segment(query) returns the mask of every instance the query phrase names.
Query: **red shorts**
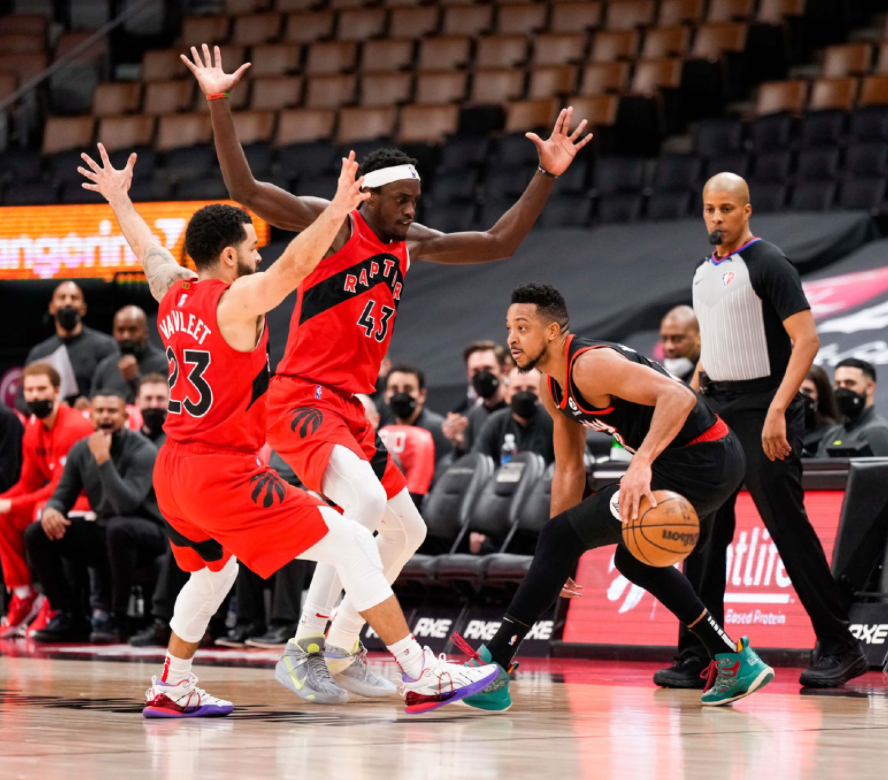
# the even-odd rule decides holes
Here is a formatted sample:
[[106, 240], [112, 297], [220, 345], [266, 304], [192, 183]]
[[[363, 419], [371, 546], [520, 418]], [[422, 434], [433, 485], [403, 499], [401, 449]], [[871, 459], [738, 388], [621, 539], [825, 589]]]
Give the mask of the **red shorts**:
[[385, 490], [388, 498], [396, 496], [407, 487], [405, 478], [366, 417], [364, 406], [358, 398], [297, 378], [277, 375], [271, 380], [268, 404], [268, 443], [293, 469], [306, 488], [322, 494], [323, 478], [333, 446], [340, 445], [350, 450], [370, 464]]
[[232, 555], [262, 577], [267, 578], [321, 540], [328, 529], [318, 508], [325, 505], [317, 498], [288, 484], [273, 470], [261, 464], [255, 454], [175, 442], [168, 439], [160, 449], [154, 469], [154, 485], [159, 507], [167, 523], [167, 531], [176, 561], [182, 570], [192, 572], [207, 567], [214, 571], [221, 571]]

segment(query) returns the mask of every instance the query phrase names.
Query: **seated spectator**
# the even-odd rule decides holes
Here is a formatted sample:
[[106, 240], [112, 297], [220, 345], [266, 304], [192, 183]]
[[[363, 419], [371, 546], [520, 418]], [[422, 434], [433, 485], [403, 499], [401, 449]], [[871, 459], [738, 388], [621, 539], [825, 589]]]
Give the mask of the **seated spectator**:
[[837, 405], [835, 395], [826, 372], [819, 366], [813, 364], [800, 388], [805, 408], [805, 422], [802, 457], [815, 457], [821, 441], [828, 430], [838, 424], [840, 416]]
[[855, 449], [858, 456], [888, 456], [888, 421], [876, 412], [874, 405], [874, 397], [876, 386], [876, 370], [871, 363], [855, 358], [847, 358], [836, 364], [834, 379], [836, 402], [843, 421], [826, 432], [818, 448], [818, 457], [829, 457], [832, 449], [843, 448], [846, 452]]
[[547, 465], [554, 462], [553, 433], [553, 421], [539, 400], [542, 375], [536, 368], [525, 374], [515, 367], [509, 372], [506, 396], [509, 406], [490, 415], [473, 446], [473, 452], [489, 455], [497, 465], [507, 462], [517, 453], [529, 451], [538, 453], [543, 457]]
[[[34, 363], [24, 369], [22, 377], [23, 395], [30, 415], [26, 423], [22, 447], [23, 454], [21, 474], [17, 483], [0, 496], [0, 557], [6, 587], [14, 593], [8, 613], [0, 627], [0, 639], [20, 634], [38, 614], [41, 625], [48, 615], [49, 604], [31, 588], [32, 576], [25, 557], [25, 531], [32, 523], [38, 510], [52, 495], [60, 480], [69, 451], [76, 443], [93, 432], [93, 427], [80, 412], [60, 403], [60, 376], [51, 365]], [[88, 510], [90, 505], [76, 494], [72, 498], [72, 509]]]
[[674, 308], [667, 313], [661, 322], [660, 329], [660, 341], [664, 356], [663, 365], [670, 373], [686, 382], [691, 381], [700, 357], [701, 343], [699, 325], [693, 309], [689, 306], [683, 305]]
[[144, 374], [139, 383], [135, 404], [142, 417], [141, 433], [154, 443], [158, 449], [166, 439], [163, 427], [167, 415], [169, 403], [169, 386], [167, 378], [159, 373]]
[[[152, 484], [153, 471], [157, 450], [143, 435], [125, 428], [126, 415], [124, 399], [113, 391], [100, 390], [92, 399], [91, 418], [95, 432], [71, 447], [61, 479], [41, 515], [41, 522], [32, 524], [25, 532], [25, 543], [35, 570], [56, 613], [44, 630], [35, 632], [34, 640], [46, 642], [79, 641], [89, 635], [94, 642], [124, 642], [128, 635], [127, 611], [131, 588], [138, 568], [154, 562], [168, 547]], [[95, 572], [100, 592], [107, 592], [103, 585], [110, 581], [110, 620], [95, 621], [91, 635], [71, 586], [65, 576], [62, 557], [77, 565], [87, 565]], [[96, 517], [95, 521], [69, 516], [81, 489], [85, 491]]]
[[[82, 291], [76, 283], [70, 281], [59, 284], [55, 289], [49, 305], [49, 313], [54, 318], [56, 334], [31, 349], [25, 361], [25, 366], [38, 361], [52, 365], [62, 378], [62, 399], [78, 409], [85, 409], [89, 407], [88, 399], [93, 375], [97, 366], [104, 358], [117, 353], [117, 345], [113, 338], [83, 325], [82, 321], [87, 309]], [[20, 390], [15, 404], [22, 413], [26, 413], [25, 403]]]
[[167, 374], [168, 362], [163, 352], [149, 343], [149, 337], [146, 314], [140, 307], [129, 305], [119, 309], [114, 318], [112, 334], [120, 353], [109, 355], [98, 364], [92, 377], [91, 392], [95, 393], [98, 389], [113, 390], [122, 394], [128, 404], [134, 403], [141, 376], [151, 373]]
[[17, 413], [0, 401], [0, 494], [11, 488], [18, 481], [21, 469], [22, 447], [22, 440], [24, 432], [24, 427]]
[[452, 443], [454, 458], [471, 451], [474, 442], [490, 414], [507, 406], [504, 377], [505, 377], [508, 354], [502, 346], [490, 341], [479, 341], [468, 346], [464, 351], [464, 356], [469, 384], [466, 402], [447, 415], [443, 428], [445, 435]]
[[385, 395], [387, 406], [386, 413], [381, 421], [383, 425], [395, 425], [414, 426], [427, 430], [432, 436], [435, 447], [435, 463], [450, 452], [450, 444], [444, 435], [442, 428], [444, 420], [442, 416], [426, 408], [425, 403], [427, 396], [424, 372], [419, 368], [403, 364], [393, 366], [388, 375]]

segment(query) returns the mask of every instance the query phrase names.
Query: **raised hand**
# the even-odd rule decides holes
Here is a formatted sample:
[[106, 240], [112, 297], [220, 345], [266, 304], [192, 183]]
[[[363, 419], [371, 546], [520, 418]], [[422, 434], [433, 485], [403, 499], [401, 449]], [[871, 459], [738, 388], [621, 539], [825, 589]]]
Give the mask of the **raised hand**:
[[591, 133], [582, 138], [579, 138], [587, 124], [586, 119], [582, 120], [574, 132], [569, 136], [573, 107], [568, 107], [561, 110], [551, 135], [545, 142], [536, 133], [526, 133], [526, 137], [536, 145], [540, 160], [540, 166], [550, 173], [556, 176], [560, 175], [566, 171], [579, 150], [583, 148], [593, 137]]
[[125, 167], [119, 170], [114, 168], [102, 143], [98, 143], [98, 149], [102, 162], [101, 167], [88, 155], [82, 152], [81, 156], [91, 170], [79, 166], [78, 171], [92, 183], [83, 183], [82, 188], [99, 193], [110, 203], [121, 198], [126, 198], [132, 182], [134, 166], [138, 157], [134, 152], [129, 157]]
[[370, 191], [362, 192], [364, 177], [355, 178], [359, 166], [355, 159], [355, 151], [350, 151], [348, 158], [342, 158], [342, 167], [338, 182], [338, 187], [330, 207], [341, 212], [343, 217], [353, 211], [363, 202], [369, 199], [371, 195]]
[[233, 74], [226, 74], [222, 68], [221, 54], [219, 46], [214, 46], [214, 63], [208, 45], [202, 44], [203, 58], [196, 47], [191, 47], [193, 61], [183, 54], [180, 58], [195, 76], [201, 89], [205, 95], [217, 94], [229, 92], [241, 79], [245, 71], [252, 65], [248, 62], [241, 65]]

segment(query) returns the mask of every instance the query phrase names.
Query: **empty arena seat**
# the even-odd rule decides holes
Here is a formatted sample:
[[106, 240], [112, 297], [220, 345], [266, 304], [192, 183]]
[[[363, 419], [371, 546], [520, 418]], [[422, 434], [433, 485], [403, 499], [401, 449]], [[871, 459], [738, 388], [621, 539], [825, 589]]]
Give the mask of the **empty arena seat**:
[[[420, 70], [434, 70], [458, 68], [462, 67], [469, 63], [471, 56], [471, 39], [464, 35], [457, 35], [444, 37], [426, 39], [420, 42], [418, 63]], [[477, 63], [480, 67], [483, 63]]]
[[586, 227], [590, 224], [592, 209], [592, 203], [589, 198], [564, 195], [557, 197], [550, 198], [539, 219], [539, 226], [546, 228]]
[[399, 73], [367, 73], [361, 76], [359, 104], [366, 107], [386, 107], [404, 103], [409, 101], [413, 93], [413, 74], [405, 72]]
[[430, 104], [450, 102], [461, 103], [465, 98], [467, 93], [468, 75], [465, 71], [436, 71], [422, 72], [417, 76], [414, 100], [415, 104]]
[[788, 189], [787, 185], [783, 183], [771, 182], [751, 182], [751, 200], [756, 211], [760, 213], [772, 213], [781, 211], [785, 209]]
[[744, 134], [744, 125], [739, 119], [729, 118], [706, 119], [698, 124], [695, 140], [695, 151], [697, 155], [707, 158], [738, 152], [742, 149]]
[[844, 135], [848, 119], [848, 113], [840, 110], [821, 110], [817, 111], [809, 111], [801, 118], [799, 130], [799, 140], [801, 148], [816, 146], [832, 145]]
[[406, 143], [438, 143], [446, 136], [456, 131], [459, 114], [459, 110], [457, 106], [451, 104], [441, 105], [406, 106], [402, 111], [398, 136], [400, 141]]
[[387, 12], [381, 8], [360, 8], [356, 9], [343, 10], [339, 15], [336, 36], [337, 40], [348, 41], [361, 41], [380, 36], [385, 30]]
[[640, 56], [644, 59], [657, 59], [667, 57], [683, 56], [688, 52], [691, 38], [691, 29], [686, 26], [674, 26], [648, 29], [645, 33]]
[[211, 140], [211, 126], [203, 114], [192, 113], [190, 114], [170, 115], [159, 117], [155, 145], [158, 150], [162, 151], [199, 144], [208, 144]]
[[665, 88], [676, 88], [681, 84], [682, 68], [682, 61], [677, 58], [664, 58], [655, 60], [641, 60], [636, 63], [630, 89], [634, 93], [646, 95], [652, 95]]
[[46, 17], [38, 14], [20, 13], [8, 14], [3, 17], [3, 29], [8, 33], [28, 33], [42, 35], [45, 41], [48, 26], [48, 22]]
[[97, 138], [110, 151], [150, 145], [154, 137], [156, 121], [155, 117], [140, 115], [112, 117], [106, 117], [100, 120]]
[[593, 172], [593, 186], [598, 196], [607, 197], [622, 190], [639, 191], [644, 187], [644, 158], [632, 156], [611, 155], [603, 157], [596, 161]]
[[146, 51], [142, 58], [141, 81], [164, 81], [185, 76], [188, 72], [180, 58], [181, 51], [177, 49], [158, 49]]
[[604, 3], [596, 0], [591, 0], [584, 2], [557, 2], [553, 3], [549, 27], [550, 32], [572, 32], [592, 29], [600, 26], [603, 16]]
[[95, 124], [93, 117], [51, 117], [47, 120], [44, 130], [42, 149], [43, 155], [52, 154], [65, 150], [72, 149], [84, 150], [91, 149]]
[[688, 190], [695, 187], [700, 183], [701, 169], [701, 162], [699, 158], [687, 155], [664, 155], [659, 156], [657, 160], [657, 166], [653, 181], [652, 188], [654, 193], [662, 193], [672, 190]]
[[282, 108], [289, 108], [300, 104], [302, 100], [303, 88], [303, 80], [301, 76], [273, 76], [254, 79], [252, 85], [250, 103], [252, 110], [278, 110]]
[[338, 144], [349, 145], [355, 142], [383, 138], [393, 138], [396, 120], [396, 108], [392, 105], [387, 106], [342, 108], [339, 115], [339, 125], [336, 138]]
[[308, 55], [306, 65], [306, 73], [313, 75], [334, 75], [353, 69], [356, 63], [357, 51], [357, 45], [351, 41], [341, 41], [337, 40], [315, 43], [308, 47]]
[[335, 23], [335, 15], [329, 11], [308, 11], [292, 13], [287, 16], [285, 24], [284, 40], [291, 42], [310, 44], [314, 44], [318, 41], [329, 38], [333, 34]]
[[486, 162], [491, 148], [491, 140], [486, 136], [457, 134], [448, 139], [447, 143], [442, 146], [439, 168], [442, 171], [462, 170], [479, 168]]
[[847, 179], [866, 178], [875, 176], [880, 177], [888, 173], [888, 143], [881, 141], [856, 143], [848, 146], [845, 158], [844, 172]]
[[828, 110], [832, 109], [847, 111], [854, 107], [859, 83], [853, 78], [826, 78], [817, 80], [813, 83], [808, 106], [809, 110]]
[[21, 182], [7, 191], [4, 199], [5, 205], [53, 205], [57, 204], [58, 185], [51, 182], [36, 181], [34, 182]]
[[747, 20], [753, 17], [755, 10], [756, 0], [710, 0], [709, 8], [706, 18], [707, 22], [729, 22]]
[[180, 181], [175, 188], [174, 195], [177, 200], [220, 200], [228, 198], [228, 192], [223, 179], [219, 176], [204, 176], [200, 178]]
[[498, 105], [501, 101], [519, 98], [524, 94], [525, 75], [521, 70], [513, 68], [493, 68], [491, 69], [481, 69], [475, 72], [470, 97], [472, 103]]
[[178, 180], [191, 178], [195, 179], [210, 175], [216, 175], [217, 165], [214, 148], [208, 144], [186, 146], [181, 144], [176, 148], [170, 149], [164, 157], [165, 166], [170, 174]]
[[653, 26], [656, 14], [656, 3], [652, 0], [621, 0], [608, 3], [605, 28], [609, 30], [634, 30], [640, 27]]
[[184, 19], [182, 25], [182, 32], [180, 40], [185, 47], [199, 47], [204, 43], [211, 44], [224, 43], [228, 39], [230, 28], [230, 17], [222, 15], [202, 15], [200, 16], [189, 16]]
[[886, 181], [884, 176], [867, 178], [849, 179], [842, 183], [839, 196], [836, 204], [839, 208], [851, 210], [858, 210], [879, 211], [884, 204], [886, 191]]
[[690, 56], [708, 59], [719, 59], [726, 52], [741, 52], [745, 49], [748, 32], [747, 25], [740, 23], [718, 23], [699, 26], [696, 30]]
[[648, 219], [677, 219], [686, 217], [691, 213], [694, 196], [694, 190], [671, 190], [652, 194], [647, 202], [645, 214]]
[[530, 81], [527, 95], [529, 99], [549, 98], [555, 95], [566, 95], [576, 91], [577, 83], [577, 70], [574, 66], [566, 65], [559, 66], [549, 66], [533, 68], [530, 73]]
[[862, 79], [859, 101], [859, 107], [876, 106], [874, 105], [882, 106], [888, 104], [888, 76], [869, 76]]
[[277, 128], [273, 142], [274, 146], [288, 146], [292, 144], [323, 140], [332, 138], [336, 115], [334, 111], [325, 109], [293, 109], [281, 111], [279, 115]]
[[0, 52], [0, 71], [15, 74], [21, 84], [36, 77], [48, 67], [48, 61], [46, 53], [8, 53]]
[[279, 76], [292, 73], [299, 70], [302, 53], [300, 45], [296, 43], [273, 43], [258, 45], [252, 47], [251, 67], [247, 75], [252, 79], [265, 76]]
[[140, 107], [142, 91], [142, 85], [136, 82], [110, 82], [99, 84], [93, 94], [92, 109], [93, 115], [98, 117], [111, 116], [132, 113]]
[[789, 179], [793, 158], [792, 150], [777, 150], [756, 155], [753, 170], [753, 178], [757, 183], [770, 182], [786, 183]]
[[807, 0], [761, 0], [756, 17], [757, 21], [764, 23], [775, 25], [780, 24], [786, 19], [790, 17], [799, 17], [804, 16]]
[[857, 109], [851, 114], [849, 128], [849, 135], [855, 142], [862, 141], [875, 141], [888, 140], [888, 106], [876, 105]]
[[439, 9], [433, 5], [423, 7], [409, 7], [393, 9], [390, 13], [389, 19], [388, 36], [392, 38], [419, 38], [436, 33], [440, 26], [440, 16]]
[[577, 63], [583, 60], [586, 46], [586, 38], [583, 33], [544, 33], [536, 36], [532, 61], [536, 65], [559, 65]]
[[662, 27], [699, 23], [703, 20], [705, 0], [663, 0], [657, 20], [658, 25]]
[[827, 211], [832, 205], [834, 201], [837, 187], [836, 183], [831, 181], [821, 181], [819, 182], [809, 182], [797, 184], [793, 189], [789, 204], [791, 209], [806, 211]]
[[240, 111], [233, 114], [233, 119], [238, 139], [241, 144], [245, 146], [260, 143], [270, 142], [275, 122], [275, 114], [271, 111]]
[[356, 74], [331, 74], [312, 76], [306, 80], [305, 95], [305, 108], [310, 109], [337, 109], [355, 102], [357, 79]]
[[455, 5], [444, 8], [442, 27], [443, 35], [457, 35], [478, 36], [489, 32], [493, 29], [494, 11], [495, 7], [490, 4], [476, 5]]
[[598, 63], [608, 63], [617, 60], [635, 60], [639, 46], [639, 33], [635, 31], [614, 31], [600, 30], [593, 35], [590, 53], [590, 61]]
[[177, 80], [156, 81], [146, 84], [142, 106], [142, 112], [148, 115], [158, 115], [175, 113], [189, 109], [192, 103], [196, 82], [192, 79], [175, 79]]
[[428, 193], [428, 199], [436, 204], [449, 204], [455, 202], [469, 202], [474, 201], [478, 182], [478, 174], [476, 170], [461, 168], [458, 170], [454, 170], [437, 174]]
[[538, 161], [538, 155], [535, 146], [525, 136], [523, 132], [518, 132], [501, 136], [497, 144], [495, 152], [489, 161], [488, 170], [496, 170], [508, 167], [525, 167], [531, 165]]
[[279, 149], [277, 153], [278, 163], [285, 175], [291, 178], [296, 175], [309, 178], [315, 177], [335, 171], [338, 161], [338, 155], [330, 144], [323, 142], [307, 142], [305, 143], [295, 143]]
[[360, 69], [364, 73], [389, 73], [405, 69], [412, 66], [414, 56], [415, 42], [411, 39], [383, 39], [379, 40], [368, 41], [363, 44]]
[[7, 53], [44, 53], [46, 45], [44, 34], [23, 32], [5, 32], [0, 32], [0, 51]]
[[486, 197], [486, 201], [513, 201], [521, 196], [533, 175], [533, 170], [525, 166], [513, 165], [509, 167], [498, 167], [489, 169], [484, 181]]
[[431, 228], [444, 232], [462, 232], [472, 230], [475, 220], [475, 205], [466, 201], [465, 203], [445, 203], [438, 205], [427, 205], [423, 213], [421, 222]]
[[832, 147], [815, 147], [801, 150], [798, 154], [796, 164], [796, 181], [800, 183], [827, 180], [833, 180], [838, 176], [840, 151], [836, 145]]
[[802, 111], [807, 101], [808, 82], [801, 80], [789, 80], [767, 82], [761, 85], [756, 104], [756, 115], [761, 116], [773, 113], [788, 112], [798, 114]]
[[522, 64], [527, 60], [528, 40], [526, 36], [520, 35], [504, 35], [502, 36], [488, 36], [478, 39], [475, 60], [476, 66], [485, 68], [496, 67], [514, 67]]
[[785, 149], [789, 147], [794, 137], [794, 127], [795, 121], [793, 116], [787, 113], [777, 113], [760, 117], [750, 123], [749, 134], [753, 150], [758, 153], [767, 152]]
[[849, 43], [826, 47], [822, 75], [828, 78], [836, 78], [870, 73], [873, 55], [873, 47], [867, 43]]
[[542, 2], [516, 2], [500, 4], [498, 9], [496, 29], [499, 34], [516, 34], [529, 35], [544, 28], [547, 20], [547, 5]]
[[751, 169], [751, 155], [744, 151], [740, 151], [712, 157], [705, 161], [705, 170], [700, 178], [709, 178], [720, 172], [729, 172], [747, 178]]
[[519, 131], [530, 131], [548, 128], [554, 121], [560, 108], [559, 100], [552, 98], [517, 101], [509, 102], [506, 107], [506, 121], [505, 128], [506, 132], [513, 133]]
[[269, 42], [275, 40], [280, 36], [283, 18], [280, 14], [273, 12], [262, 12], [235, 17], [231, 41], [236, 44], [251, 46]]
[[627, 85], [630, 68], [629, 62], [611, 62], [609, 63], [593, 63], [585, 65], [581, 72], [578, 94], [583, 95], [600, 95], [611, 92], [615, 93], [623, 91]]
[[598, 200], [597, 207], [597, 219], [603, 223], [629, 223], [639, 220], [642, 214], [643, 198], [642, 193], [626, 192], [620, 192]]

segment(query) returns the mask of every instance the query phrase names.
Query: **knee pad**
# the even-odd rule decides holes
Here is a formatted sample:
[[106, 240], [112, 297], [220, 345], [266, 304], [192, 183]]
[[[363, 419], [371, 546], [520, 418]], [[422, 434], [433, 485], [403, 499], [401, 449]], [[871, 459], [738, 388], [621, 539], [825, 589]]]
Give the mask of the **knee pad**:
[[176, 600], [173, 617], [170, 622], [170, 626], [174, 633], [186, 642], [193, 643], [200, 642], [205, 633], [210, 620], [224, 600], [234, 583], [238, 574], [239, 566], [235, 558], [231, 558], [219, 572], [213, 572], [207, 568], [192, 573]]
[[322, 482], [322, 488], [325, 494], [342, 508], [346, 516], [354, 520], [373, 531], [378, 529], [386, 509], [387, 496], [385, 490], [368, 462], [359, 458], [356, 454], [344, 447], [338, 445], [333, 448]]
[[408, 491], [405, 488], [402, 492], [388, 500], [384, 516], [384, 523], [380, 528], [380, 534], [390, 534], [394, 536], [393, 532], [397, 532], [403, 537], [403, 554], [410, 556], [420, 547], [427, 535], [427, 527]]

